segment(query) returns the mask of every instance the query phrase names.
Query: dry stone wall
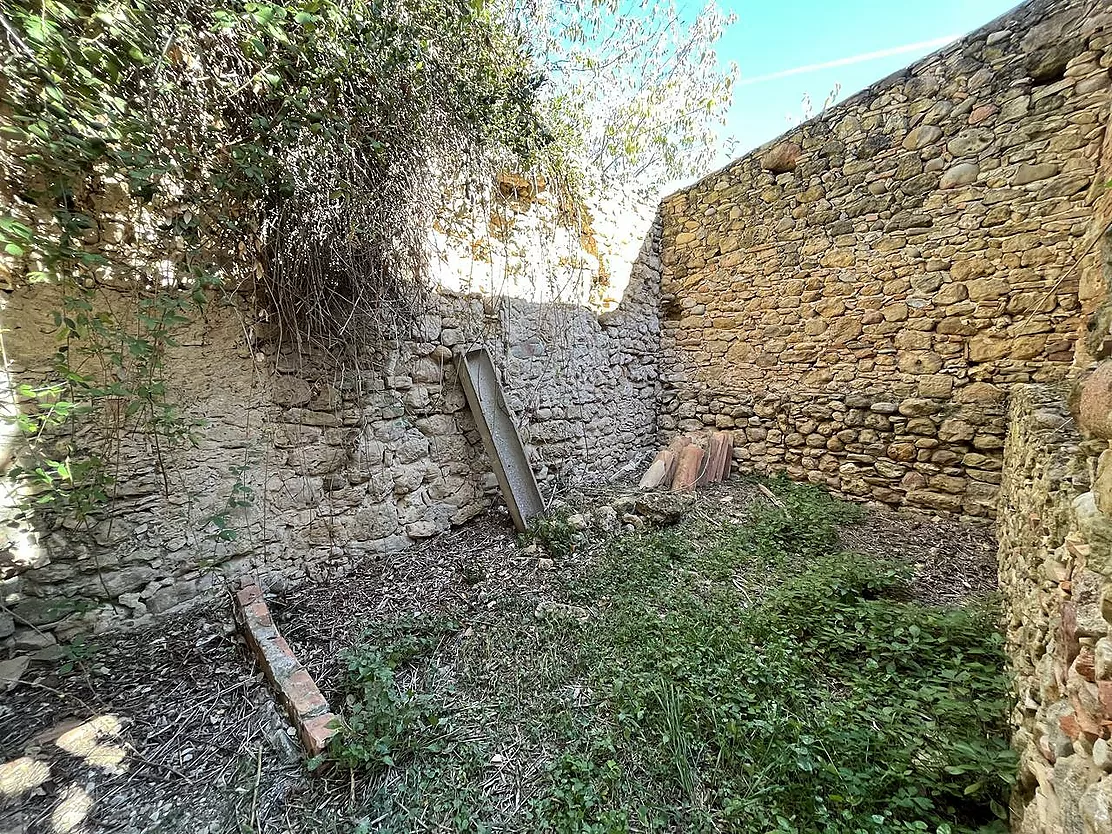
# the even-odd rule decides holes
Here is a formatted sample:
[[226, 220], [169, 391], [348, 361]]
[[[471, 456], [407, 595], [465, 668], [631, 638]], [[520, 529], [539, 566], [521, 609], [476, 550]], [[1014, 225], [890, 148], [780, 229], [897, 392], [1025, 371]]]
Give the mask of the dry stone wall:
[[[20, 521], [10, 498], [0, 548], [0, 647], [47, 659], [76, 633], [169, 612], [210, 597], [232, 579], [248, 575], [271, 587], [336, 577], [466, 521], [498, 502], [497, 489], [455, 372], [453, 356], [480, 344], [491, 350], [544, 492], [566, 481], [631, 475], [663, 439], [709, 426], [733, 430], [740, 467], [823, 483], [839, 493], [899, 505], [997, 519], [1009, 654], [1016, 673], [1015, 741], [1021, 771], [1012, 802], [1013, 829], [1024, 834], [1105, 834], [1112, 830], [1112, 223], [1112, 141], [1107, 131], [1112, 84], [1112, 13], [1103, 2], [1051, 0], [1029, 3], [665, 201], [618, 308], [599, 317], [583, 308], [442, 292], [403, 338], [356, 352], [342, 367], [326, 357], [283, 349], [266, 323], [245, 318], [246, 305], [213, 308], [181, 336], [168, 358], [172, 399], [198, 420], [197, 446], [156, 450], [140, 436], [123, 437], [112, 502], [86, 527], [39, 516]], [[54, 348], [51, 289], [39, 287], [7, 293], [2, 310], [10, 383], [41, 379]]]
[[1100, 834], [1112, 830], [1112, 462], [1108, 439], [1083, 438], [1063, 402], [1061, 390], [1049, 386], [1021, 385], [1013, 387], [998, 524], [1000, 581], [1006, 604], [1007, 649], [1017, 681], [1013, 743], [1020, 756], [1019, 778], [1012, 797], [1013, 830], [1025, 834]]
[[785, 470], [793, 477], [826, 484], [841, 493], [893, 504], [979, 516], [993, 515], [1001, 476], [1006, 391], [1016, 383], [1053, 381], [1068, 375], [1083, 310], [1100, 292], [1083, 279], [1100, 254], [1088, 249], [1092, 202], [1104, 186], [1095, 176], [1109, 111], [1112, 17], [1102, 2], [1032, 2], [869, 89], [663, 203], [662, 343], [662, 435], [711, 426], [735, 429], [737, 459], [743, 468], [758, 471]]
[[[156, 471], [154, 451], [139, 437], [125, 437], [109, 510], [86, 530], [47, 519], [7, 526], [3, 552], [0, 639], [10, 650], [58, 653], [55, 643], [83, 630], [166, 612], [209, 596], [231, 578], [250, 574], [268, 585], [341, 576], [360, 560], [388, 554], [468, 520], [500, 500], [491, 470], [456, 376], [452, 355], [463, 349], [485, 345], [495, 359], [544, 493], [549, 494], [563, 481], [612, 478], [635, 468], [654, 441], [658, 387], [658, 235], [652, 234], [641, 251], [622, 305], [601, 317], [586, 308], [466, 295], [437, 295], [408, 338], [370, 349], [342, 368], [322, 358], [279, 349], [265, 323], [245, 321], [238, 308], [216, 308], [182, 335], [168, 360], [172, 399], [198, 420], [197, 445], [165, 450], [167, 481]], [[3, 311], [11, 372], [16, 382], [42, 377], [54, 347], [49, 288], [14, 292]]]
[[1012, 799], [1013, 830], [1027, 834], [1095, 834], [1112, 830], [1112, 354], [1112, 294], [1108, 280], [1112, 275], [1112, 191], [1098, 186], [1112, 180], [1112, 136], [1106, 135], [1084, 250], [1093, 254], [1079, 265], [1083, 320], [1069, 386], [1012, 386], [997, 525], [1000, 584], [1004, 595], [1009, 657], [1016, 675], [1015, 746], [1020, 755], [1019, 780]]

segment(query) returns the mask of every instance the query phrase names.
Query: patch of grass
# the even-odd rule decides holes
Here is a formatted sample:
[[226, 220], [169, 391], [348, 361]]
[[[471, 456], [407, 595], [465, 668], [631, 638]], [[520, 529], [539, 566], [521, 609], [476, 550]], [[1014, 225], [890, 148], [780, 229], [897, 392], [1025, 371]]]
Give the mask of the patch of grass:
[[569, 506], [560, 505], [532, 519], [529, 523], [527, 531], [521, 534], [520, 539], [524, 544], [536, 544], [551, 557], [558, 558], [566, 558], [573, 555], [582, 538], [568, 522], [568, 518], [574, 514]]
[[[360, 707], [370, 739], [348, 763], [383, 767], [399, 775], [377, 807], [393, 830], [513, 830], [576, 834], [685, 831], [754, 834], [879, 834], [883, 832], [1002, 833], [1003, 802], [1015, 768], [1004, 736], [1009, 692], [1000, 640], [989, 611], [929, 608], [908, 602], [906, 567], [840, 552], [835, 528], [862, 512], [815, 489], [774, 481], [768, 485], [780, 503], [754, 505], [743, 524], [702, 524], [611, 539], [590, 555], [588, 570], [558, 577], [562, 600], [591, 615], [586, 619], [534, 613], [535, 600], [522, 600], [493, 619], [481, 618], [427, 669], [451, 667], [452, 698], [440, 697], [434, 723], [422, 695], [400, 688], [398, 670], [427, 656], [432, 638], [406, 632], [383, 642], [351, 670], [368, 695]], [[361, 735], [354, 721], [345, 748]]]
[[401, 682], [399, 673], [407, 667], [413, 667], [433, 650], [444, 636], [459, 628], [454, 622], [408, 619], [392, 622], [380, 623], [368, 630], [362, 642], [345, 654], [346, 719], [330, 749], [331, 757], [343, 767], [374, 769], [394, 766], [400, 756], [439, 751], [444, 747], [444, 734], [440, 731], [443, 709], [437, 698]]
[[[762, 559], [767, 567], [793, 572], [793, 568], [804, 568], [812, 561], [838, 550], [837, 526], [862, 520], [864, 513], [862, 506], [837, 500], [817, 486], [796, 484], [781, 476], [766, 482], [767, 487], [779, 503], [771, 506], [759, 505], [750, 515], [746, 524], [734, 529], [728, 548], [735, 554], [747, 554]], [[729, 560], [729, 553], [719, 556]]]

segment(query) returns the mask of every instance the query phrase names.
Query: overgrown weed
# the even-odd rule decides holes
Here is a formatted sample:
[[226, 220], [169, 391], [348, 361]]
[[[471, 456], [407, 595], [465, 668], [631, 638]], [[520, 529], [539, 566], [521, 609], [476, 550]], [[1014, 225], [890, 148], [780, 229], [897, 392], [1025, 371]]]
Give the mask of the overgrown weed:
[[[430, 621], [408, 618], [402, 620], [380, 623], [368, 630], [360, 644], [345, 653], [345, 719], [332, 753], [337, 762], [345, 767], [375, 769], [395, 766], [400, 757], [442, 751], [445, 746], [445, 737], [441, 729], [443, 706], [435, 696], [402, 683], [400, 672], [424, 660], [437, 646], [443, 637], [459, 628], [453, 621]], [[413, 674], [414, 681], [421, 681], [424, 675]]]
[[1003, 736], [1009, 689], [999, 635], [988, 610], [929, 608], [909, 601], [907, 566], [841, 552], [836, 527], [860, 518], [861, 510], [813, 489], [775, 480], [767, 484], [778, 503], [753, 504], [744, 523], [626, 535], [607, 541], [582, 573], [557, 573], [555, 593], [591, 612], [590, 619], [542, 616], [529, 598], [502, 619], [474, 624], [437, 663], [452, 666], [453, 696], [432, 708], [422, 693], [400, 690], [397, 670], [426, 656], [444, 634], [395, 626], [390, 639], [374, 638], [349, 661], [349, 675], [363, 698], [334, 756], [347, 765], [385, 768], [403, 774], [391, 797], [371, 800], [397, 830], [522, 830], [561, 834], [682, 831], [751, 834], [880, 834], [884, 832], [967, 834], [1005, 831], [1003, 806], [1015, 763]]

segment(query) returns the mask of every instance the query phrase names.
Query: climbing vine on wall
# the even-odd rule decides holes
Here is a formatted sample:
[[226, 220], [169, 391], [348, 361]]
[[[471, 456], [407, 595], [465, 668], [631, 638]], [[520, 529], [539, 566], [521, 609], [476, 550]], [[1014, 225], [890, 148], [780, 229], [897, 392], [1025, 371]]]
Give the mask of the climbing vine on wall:
[[502, 7], [477, 0], [468, 5], [446, 0], [306, 0], [278, 3], [207, 0], [0, 0], [0, 250], [0, 278], [56, 285], [58, 349], [49, 375], [14, 386], [12, 415], [26, 442], [13, 471], [45, 502], [63, 501], [80, 516], [103, 499], [124, 434], [139, 430], [157, 459], [195, 430], [169, 396], [164, 362], [177, 334], [215, 300], [251, 298], [255, 315], [287, 342], [334, 351], [383, 338], [419, 304], [425, 277], [427, 228], [448, 193], [458, 193], [510, 160], [527, 165], [550, 141], [534, 103], [539, 79]]

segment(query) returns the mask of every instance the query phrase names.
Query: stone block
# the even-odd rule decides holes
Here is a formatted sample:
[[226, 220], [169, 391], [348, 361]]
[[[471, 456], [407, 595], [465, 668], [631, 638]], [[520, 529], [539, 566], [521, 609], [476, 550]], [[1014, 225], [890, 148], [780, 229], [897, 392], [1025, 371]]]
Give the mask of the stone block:
[[1009, 287], [1007, 281], [1002, 278], [986, 278], [967, 281], [966, 285], [968, 296], [974, 302], [990, 301], [1000, 299], [1008, 293]]
[[418, 316], [414, 321], [413, 334], [418, 341], [428, 343], [436, 343], [440, 341], [442, 325], [442, 317], [436, 314], [427, 314]]
[[971, 128], [961, 132], [947, 144], [947, 149], [956, 158], [977, 156], [987, 149], [994, 141], [995, 135], [991, 130], [984, 128]]
[[42, 598], [27, 597], [15, 604], [13, 608], [13, 613], [21, 622], [25, 622], [35, 626], [42, 626], [56, 622], [77, 611], [87, 607], [88, 601], [83, 599], [62, 597]]
[[359, 541], [365, 541], [381, 539], [391, 534], [397, 529], [398, 523], [396, 507], [385, 503], [359, 509], [354, 516], [351, 530], [353, 538]]
[[934, 143], [942, 137], [942, 130], [938, 127], [934, 125], [921, 125], [908, 132], [902, 142], [902, 146], [908, 150], [919, 150]]
[[1002, 335], [980, 334], [969, 340], [968, 347], [968, 354], [971, 362], [989, 362], [1006, 358], [1011, 350], [1011, 341]]
[[1048, 181], [1047, 185], [1038, 192], [1037, 199], [1043, 201], [1073, 196], [1089, 188], [1092, 180], [1091, 176], [1085, 175], [1077, 175], [1071, 176], [1063, 175]]
[[1112, 449], [1107, 449], [1099, 455], [1096, 471], [1096, 477], [1093, 483], [1092, 490], [1096, 507], [1103, 514], [1112, 517]]
[[110, 598], [115, 598], [132, 591], [140, 589], [156, 578], [157, 574], [152, 567], [145, 565], [139, 565], [112, 571], [104, 571], [88, 583], [87, 588], [89, 593], [96, 595], [99, 590], [104, 593]]
[[1086, 788], [1080, 798], [1079, 803], [1080, 815], [1086, 827], [1085, 834], [1101, 834], [1112, 830], [1112, 777], [1107, 776]]
[[419, 539], [428, 538], [434, 536], [438, 531], [436, 523], [431, 521], [417, 521], [406, 525], [405, 532], [408, 537], [414, 539]]
[[1096, 643], [1094, 647], [1094, 673], [1096, 678], [1102, 680], [1112, 680], [1112, 639], [1106, 636], [1102, 636]]
[[416, 426], [424, 435], [433, 437], [453, 434], [458, 431], [454, 417], [448, 414], [438, 414], [416, 420]]
[[927, 397], [937, 399], [945, 399], [950, 397], [954, 388], [954, 381], [953, 377], [942, 374], [935, 374], [920, 379], [918, 384], [919, 388], [919, 394], [923, 397]]
[[194, 600], [197, 595], [197, 583], [193, 580], [180, 580], [168, 586], [158, 589], [144, 602], [151, 614], [160, 614], [186, 604]]
[[999, 386], [984, 382], [975, 382], [960, 389], [957, 400], [962, 403], [997, 403], [1003, 401], [1006, 392]]
[[348, 455], [344, 449], [330, 446], [310, 446], [291, 450], [287, 457], [287, 465], [298, 472], [308, 475], [322, 475], [335, 472], [342, 468], [346, 462]]
[[[1106, 740], [1102, 738], [1094, 741], [1092, 754], [1094, 766], [1107, 773], [1112, 771], [1112, 748]], [[1112, 821], [1110, 821], [1108, 830], [1112, 830]]]
[[891, 480], [899, 480], [907, 472], [906, 468], [891, 461], [880, 458], [875, 461], [874, 467], [878, 475]]
[[797, 143], [788, 141], [780, 143], [764, 154], [761, 158], [761, 164], [764, 169], [775, 174], [785, 173], [796, 170], [802, 151]]
[[930, 375], [942, 370], [944, 364], [941, 356], [936, 352], [924, 350], [908, 350], [898, 352], [898, 367], [901, 372], [916, 376]]
[[1076, 404], [1076, 416], [1078, 427], [1087, 437], [1106, 439], [1112, 439], [1112, 360], [1104, 360], [1094, 370], [1079, 382], [1075, 396]]
[[303, 406], [309, 403], [312, 397], [312, 387], [306, 380], [292, 376], [282, 375], [274, 378], [271, 388], [272, 398], [276, 404], [285, 407]]
[[915, 507], [921, 507], [953, 513], [960, 512], [962, 507], [962, 501], [961, 496], [935, 492], [924, 489], [916, 489], [907, 493], [906, 499], [908, 504]]
[[287, 422], [294, 425], [328, 428], [339, 427], [343, 425], [343, 421], [339, 415], [325, 412], [318, 412], [303, 408], [290, 408], [283, 414], [283, 419]]
[[918, 398], [909, 398], [902, 401], [899, 405], [899, 413], [906, 417], [925, 417], [938, 411], [939, 405], [934, 401], [930, 399]]
[[980, 172], [980, 167], [975, 163], [971, 163], [967, 162], [956, 165], [945, 172], [942, 176], [939, 184], [941, 189], [950, 189], [970, 184], [975, 182]]
[[976, 434], [976, 427], [959, 418], [954, 417], [945, 419], [938, 430], [938, 439], [943, 442], [948, 443], [962, 442], [972, 440]]

